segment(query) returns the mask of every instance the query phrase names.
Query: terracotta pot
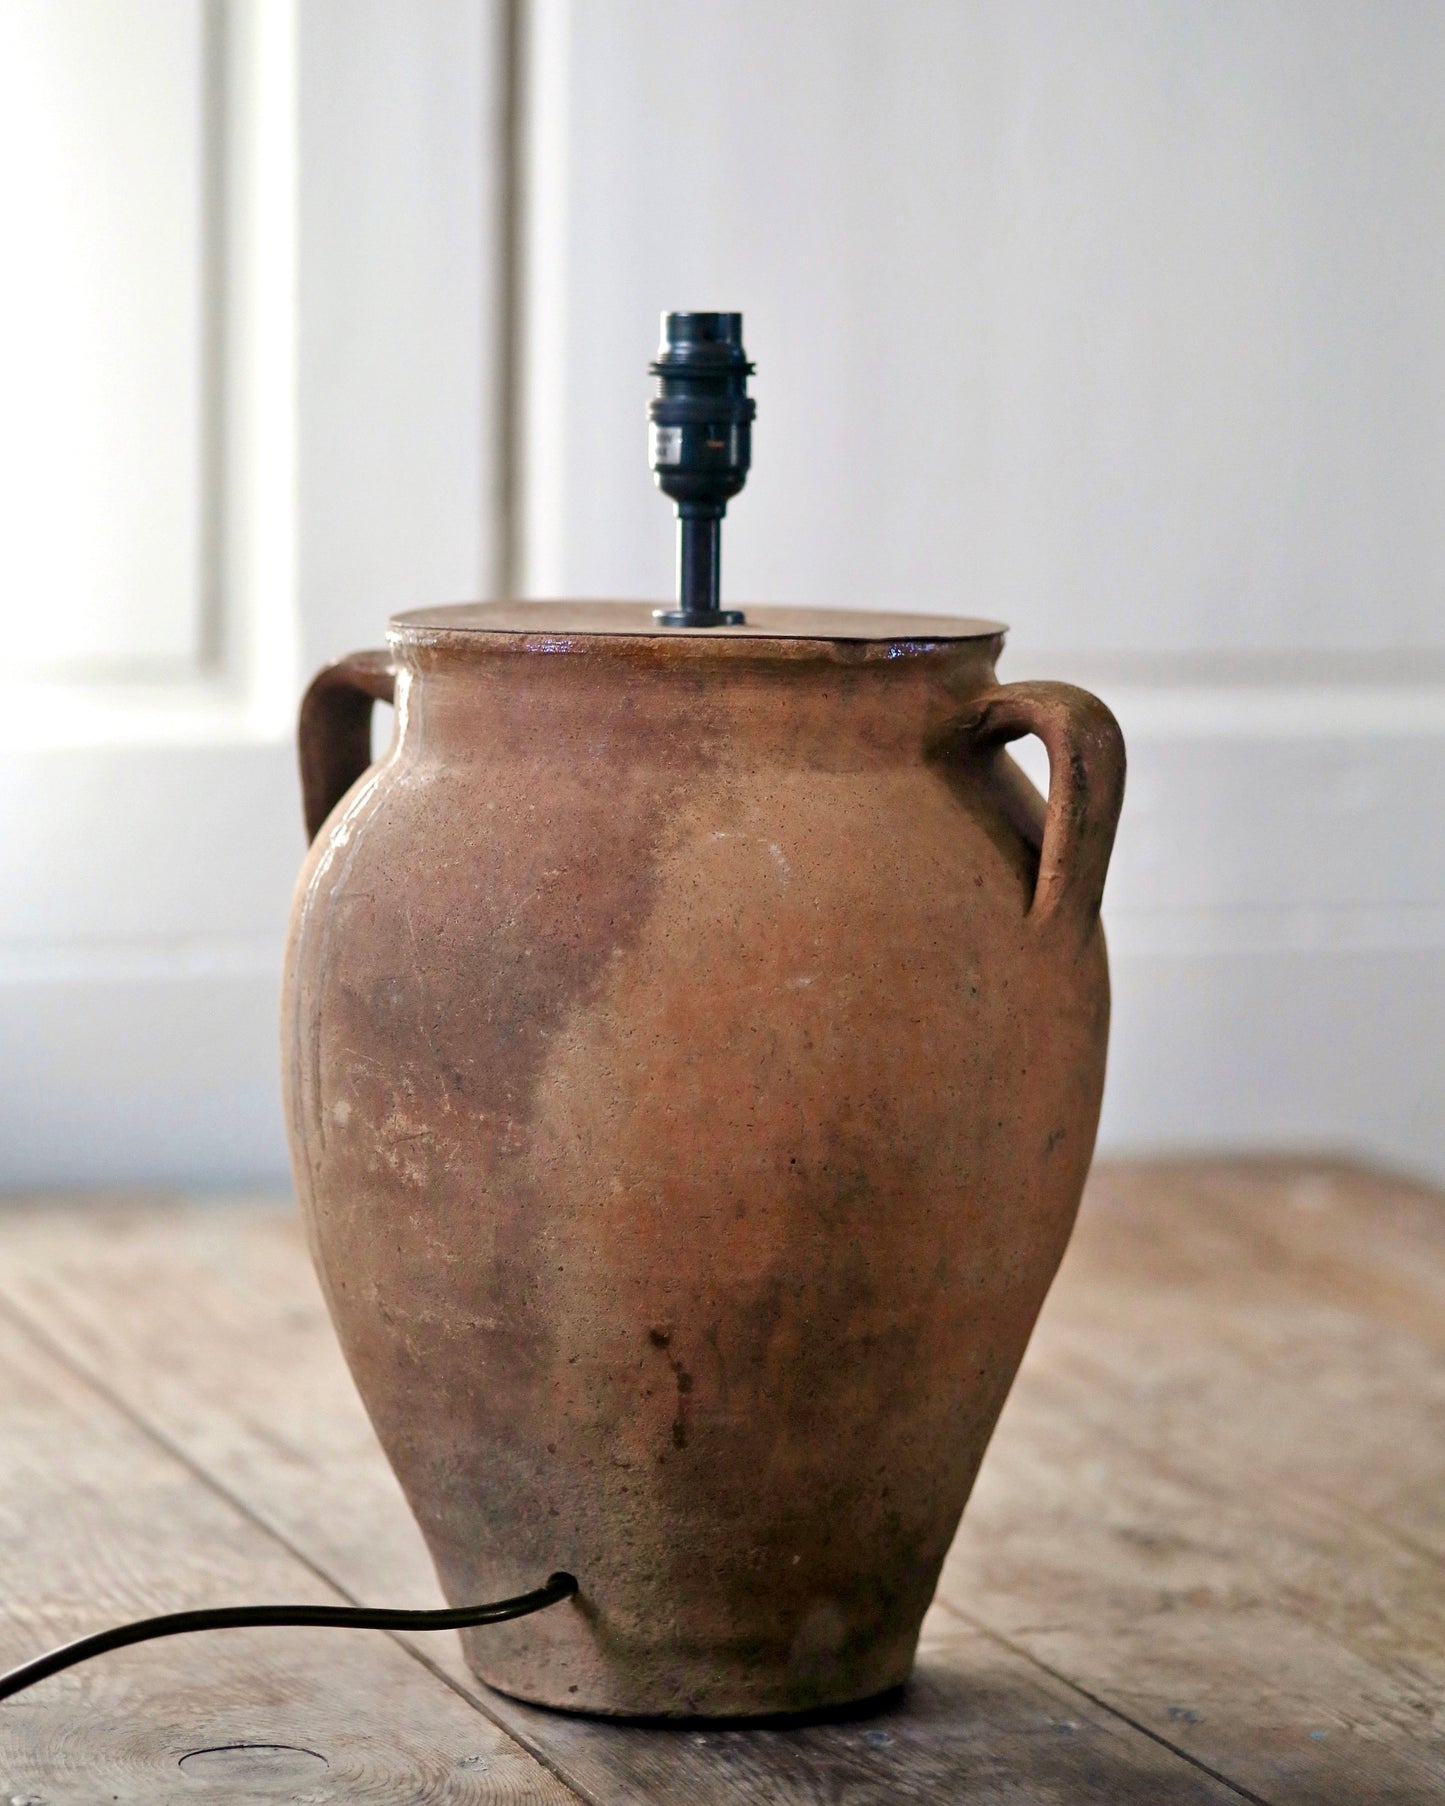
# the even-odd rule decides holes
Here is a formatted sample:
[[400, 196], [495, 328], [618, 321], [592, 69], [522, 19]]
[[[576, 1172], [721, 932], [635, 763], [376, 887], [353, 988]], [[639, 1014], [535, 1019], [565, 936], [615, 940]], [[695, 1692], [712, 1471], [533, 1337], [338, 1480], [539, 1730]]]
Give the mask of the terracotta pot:
[[[1109, 993], [1098, 907], [1124, 780], [1121, 735], [1101, 702], [1063, 684], [994, 685], [1002, 630], [983, 622], [762, 610], [742, 630], [666, 631], [639, 604], [437, 608], [393, 621], [389, 651], [348, 658], [318, 676], [302, 708], [301, 753], [312, 848], [295, 900], [285, 1012], [286, 1095], [298, 1190], [327, 1297], [353, 1374], [455, 1604], [524, 1591], [560, 1568], [579, 1577], [579, 1597], [530, 1619], [467, 1634], [467, 1655], [482, 1680], [524, 1699], [591, 1712], [682, 1715], [779, 1713], [859, 1700], [904, 1681], [942, 1561], [1071, 1228], [1093, 1146], [1105, 1058]], [[1048, 811], [1001, 747], [1031, 732], [1047, 743], [1052, 773]], [[396, 738], [368, 770], [369, 707], [395, 686]]]

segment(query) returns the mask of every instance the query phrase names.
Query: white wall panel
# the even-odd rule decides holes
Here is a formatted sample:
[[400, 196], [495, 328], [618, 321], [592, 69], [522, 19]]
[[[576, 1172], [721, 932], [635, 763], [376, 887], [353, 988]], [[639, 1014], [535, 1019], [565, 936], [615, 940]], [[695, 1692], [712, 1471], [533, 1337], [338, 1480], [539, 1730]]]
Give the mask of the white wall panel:
[[529, 7], [523, 570], [530, 593], [664, 596], [672, 583], [670, 511], [648, 482], [642, 420], [660, 310], [740, 307], [758, 369], [754, 472], [723, 533], [726, 598], [976, 612], [1014, 623], [1002, 673], [1088, 682], [1116, 706], [1131, 746], [1131, 784], [1106, 904], [1118, 986], [1104, 1133], [1106, 1146], [1339, 1146], [1445, 1173], [1445, 1074], [1439, 1008], [1445, 948], [1445, 339], [1439, 327], [1445, 286], [1445, 11], [1404, 0], [1099, 0], [840, 0], [823, 9], [801, 0], [537, 0]]
[[536, 1], [531, 80], [535, 161], [532, 361], [553, 405], [529, 447], [552, 493], [532, 524], [529, 575], [535, 593], [658, 594], [670, 581], [665, 510], [645, 481], [639, 419], [660, 308], [741, 307], [759, 370], [755, 470], [726, 534], [724, 582], [733, 598], [966, 609], [1013, 621], [1022, 645], [1155, 652], [1445, 647], [1445, 337], [1438, 328], [1445, 285], [1445, 11], [1394, 0], [1363, 7], [1350, 0], [1099, 0], [841, 0], [823, 9], [801, 0]]
[[305, 0], [300, 13], [300, 478], [302, 659], [307, 667], [378, 640], [392, 611], [495, 591], [501, 560], [499, 408], [503, 335], [504, 87], [502, 6], [489, 0]]
[[[100, 683], [28, 685], [9, 693], [0, 731], [0, 1189], [61, 1184], [277, 1182], [286, 1170], [277, 1067], [276, 1016], [286, 909], [304, 848], [291, 730], [302, 681], [322, 658], [379, 640], [392, 610], [489, 587], [500, 559], [500, 449], [494, 421], [501, 342], [504, 38], [501, 0], [220, 0], [207, 11], [220, 43], [209, 130], [222, 146], [225, 256], [206, 406], [216, 411], [224, 500], [209, 573], [219, 603], [214, 660], [202, 676], [103, 669]], [[161, 0], [94, 0], [113, 37], [139, 30]], [[196, 7], [173, 0], [161, 36], [179, 59]], [[124, 88], [130, 67], [117, 52], [109, 77]], [[128, 468], [112, 447], [107, 474]]]
[[[1117, 1001], [1104, 1134], [1112, 1147], [1333, 1146], [1445, 1173], [1445, 871], [1445, 508], [1444, 237], [1445, 13], [1404, 0], [1099, 0], [838, 0], [823, 9], [799, 0], [530, 0], [526, 15], [520, 471], [513, 489], [523, 587], [535, 593], [664, 595], [671, 581], [672, 525], [645, 469], [645, 368], [664, 307], [742, 307], [759, 369], [756, 470], [725, 531], [724, 587], [741, 599], [981, 610], [1016, 624], [1003, 674], [1074, 677], [1114, 703], [1131, 744], [1131, 785], [1107, 902]], [[283, 1167], [273, 1028], [282, 921], [301, 842], [289, 739], [293, 699], [310, 664], [376, 638], [392, 609], [494, 587], [503, 573], [504, 15], [502, 0], [125, 0], [134, 29], [107, 66], [123, 72], [168, 3], [166, 51], [194, 95], [203, 65], [223, 84], [224, 284], [207, 291], [201, 227], [193, 231], [164, 302], [194, 324], [198, 296], [222, 292], [200, 407], [222, 446], [210, 665], [196, 679], [195, 458], [171, 472], [186, 520], [166, 542], [191, 587], [146, 593], [179, 638], [115, 642], [176, 682], [14, 692], [0, 721], [0, 1185], [274, 1179]], [[10, 620], [27, 595], [0, 548]], [[203, 26], [220, 34], [221, 59], [199, 64]], [[53, 11], [16, 0], [7, 20]]]
[[217, 475], [207, 443], [212, 251], [218, 229], [215, 154], [207, 115], [217, 45], [214, 8], [195, 0], [9, 0], [0, 11], [0, 236], [7, 266], [0, 287], [0, 353], [6, 371], [0, 437], [0, 577], [12, 660], [51, 671], [185, 675], [202, 656], [212, 592], [207, 564]]

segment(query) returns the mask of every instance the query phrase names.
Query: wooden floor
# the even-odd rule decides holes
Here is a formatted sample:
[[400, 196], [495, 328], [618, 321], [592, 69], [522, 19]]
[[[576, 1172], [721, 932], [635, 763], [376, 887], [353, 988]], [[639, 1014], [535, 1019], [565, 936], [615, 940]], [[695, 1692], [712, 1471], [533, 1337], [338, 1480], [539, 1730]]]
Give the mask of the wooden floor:
[[[0, 1706], [0, 1802], [358, 1802], [829, 1803], [1273, 1802], [1275, 1806], [1404, 1806], [1445, 1800], [1445, 1199], [1344, 1166], [1253, 1163], [1105, 1168], [1095, 1175], [1076, 1238], [998, 1432], [927, 1624], [915, 1681], [897, 1705], [868, 1717], [796, 1730], [655, 1730], [590, 1723], [519, 1707], [471, 1681], [452, 1638], [286, 1629], [189, 1637], [111, 1655]], [[199, 1605], [280, 1600], [438, 1603], [424, 1551], [343, 1371], [291, 1214], [274, 1202], [132, 1199], [0, 1206], [0, 1667], [122, 1618]]]

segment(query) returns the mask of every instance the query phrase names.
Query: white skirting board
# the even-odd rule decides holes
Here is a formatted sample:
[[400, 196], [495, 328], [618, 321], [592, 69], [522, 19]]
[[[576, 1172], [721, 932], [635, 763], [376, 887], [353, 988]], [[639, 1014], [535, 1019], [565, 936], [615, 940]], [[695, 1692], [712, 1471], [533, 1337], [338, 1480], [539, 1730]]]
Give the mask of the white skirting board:
[[1283, 950], [1164, 954], [1135, 952], [1116, 935], [1112, 956], [1114, 991], [1113, 1035], [1099, 1148], [1104, 1152], [1313, 1151], [1361, 1156], [1437, 1181], [1445, 1181], [1445, 1063], [1440, 1056], [1441, 1024], [1445, 1019], [1445, 954], [1440, 947], [1363, 951]]
[[282, 1184], [287, 1173], [278, 1078], [277, 979], [273, 954], [264, 970], [42, 978], [0, 986], [0, 1060], [9, 1079], [0, 1111], [0, 1185], [6, 1192], [161, 1185], [207, 1189]]
[[[1239, 694], [1224, 713], [1192, 693], [1136, 690], [1056, 654], [1047, 668], [1088, 679], [1116, 706], [1130, 744], [1130, 784], [1105, 903], [1114, 985], [1113, 1037], [1101, 1143], [1109, 1151], [1280, 1149], [1352, 1152], [1445, 1180], [1445, 837], [1438, 826], [1445, 787], [1445, 733], [1428, 694], [1391, 688]], [[0, 761], [1, 833], [14, 876], [0, 929], [0, 1190], [91, 1184], [243, 1185], [281, 1180], [286, 1167], [279, 1107], [277, 1000], [286, 909], [304, 849], [290, 750], [281, 742], [171, 755], [153, 747], [111, 748], [102, 770], [75, 751], [40, 751]], [[47, 810], [61, 811], [77, 832], [53, 844], [44, 832]], [[1042, 780], [1041, 748], [1025, 742], [1024, 760]]]
[[[1445, 1002], [1445, 959], [1438, 948], [1351, 951], [1135, 953], [1115, 935], [1113, 1041], [1100, 1146], [1103, 1151], [1290, 1150], [1344, 1152], [1445, 1181], [1445, 1063], [1438, 1056]], [[276, 964], [242, 947], [215, 950], [212, 970], [42, 977], [0, 986], [0, 1059], [10, 1078], [0, 1106], [0, 1185], [7, 1191], [129, 1184], [215, 1188], [285, 1183], [286, 1166], [277, 1071]]]

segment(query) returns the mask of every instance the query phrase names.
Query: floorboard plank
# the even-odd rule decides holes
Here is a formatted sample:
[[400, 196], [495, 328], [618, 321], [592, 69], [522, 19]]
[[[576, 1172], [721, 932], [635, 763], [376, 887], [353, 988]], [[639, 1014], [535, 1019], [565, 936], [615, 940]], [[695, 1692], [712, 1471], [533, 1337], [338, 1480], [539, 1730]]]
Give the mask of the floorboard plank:
[[1257, 1485], [1236, 1470], [1211, 1471], [1207, 1441], [1189, 1464], [1149, 1456], [1147, 1428], [1116, 1434], [1108, 1401], [1084, 1379], [1069, 1384], [1035, 1372], [1017, 1387], [944, 1572], [939, 1596], [954, 1610], [1003, 1634], [1016, 1646], [1278, 1806], [1332, 1806], [1355, 1799], [1421, 1806], [1445, 1798], [1445, 1739], [1437, 1713], [1445, 1686], [1445, 1642], [1438, 1563], [1383, 1535]]
[[[376, 1603], [429, 1603], [437, 1593], [419, 1538], [352, 1393], [292, 1224], [266, 1208], [110, 1204], [76, 1209], [12, 1208], [0, 1221], [0, 1296], [63, 1343], [67, 1352], [349, 1594]], [[996, 1802], [1196, 1802], [1237, 1800], [1241, 1795], [1168, 1747], [1170, 1738], [1146, 1735], [999, 1642], [938, 1611], [913, 1685], [901, 1700], [865, 1719], [786, 1732], [759, 1729], [662, 1732], [569, 1719], [484, 1694], [487, 1708], [590, 1798], [599, 1802], [777, 1802], [779, 1806], [865, 1805], [902, 1799]], [[470, 1687], [451, 1638], [427, 1643], [431, 1658]]]
[[[473, 1707], [386, 1637], [364, 1632], [287, 1629], [212, 1632], [135, 1646], [66, 1672], [0, 1704], [0, 1799], [46, 1806], [151, 1806], [286, 1799], [315, 1803], [381, 1801], [562, 1806], [576, 1797]], [[137, 1428], [27, 1333], [0, 1315], [0, 1666], [5, 1668], [90, 1631], [160, 1611], [222, 1603], [285, 1602], [338, 1603], [338, 1595]]]
[[[1395, 1311], [1400, 1269], [1417, 1299], [1445, 1270], [1445, 1201], [1410, 1187], [1399, 1200], [1371, 1176], [1304, 1169], [1290, 1183], [1266, 1170], [1264, 1181], [1248, 1193], [1246, 1233], [1235, 1231], [1238, 1197], [1214, 1173], [1107, 1171], [1092, 1188], [1066, 1267], [1030, 1352], [1030, 1372], [1074, 1377], [1109, 1396], [1116, 1431], [1148, 1435], [1151, 1450], [1180, 1461], [1198, 1454], [1204, 1424], [1212, 1466], [1366, 1521], [1409, 1546], [1445, 1559], [1445, 1297], [1421, 1337], [1411, 1326], [1413, 1313]], [[1368, 1215], [1341, 1234], [1338, 1217], [1364, 1203]]]
[[1437, 1195], [1339, 1165], [1268, 1163], [1105, 1168], [1099, 1175], [946, 1569], [941, 1596], [1058, 1671], [1097, 1687], [1114, 1704], [1270, 1799], [1323, 1805], [1345, 1799], [1421, 1802], [1445, 1797], [1445, 1590], [1445, 1359], [1437, 1297], [1445, 1264], [1445, 1204]]
[[[1109, 1250], [1110, 1269], [1138, 1287], [1161, 1280], [1182, 1290], [1207, 1281], [1217, 1294], [1336, 1308], [1395, 1333], [1414, 1335], [1427, 1347], [1445, 1349], [1445, 1198], [1421, 1185], [1337, 1163], [1299, 1164], [1263, 1162], [1120, 1164], [1102, 1167], [1088, 1190], [1090, 1214], [1113, 1208], [1116, 1235], [1128, 1233], [1128, 1243]], [[1105, 1245], [1085, 1234], [1075, 1248]]]
[[[1434, 1706], [1445, 1674], [1441, 1645], [1441, 1368], [1431, 1305], [1444, 1245], [1438, 1199], [1342, 1168], [1172, 1166], [1101, 1173], [946, 1573], [943, 1607], [985, 1626], [1163, 1739], [1282, 1806], [1368, 1797], [1392, 1803], [1441, 1798], [1445, 1776]], [[8, 1289], [203, 1466], [352, 1592], [415, 1602], [435, 1597], [428, 1563], [346, 1381], [289, 1223], [272, 1211], [137, 1207], [11, 1212], [4, 1229]], [[719, 1776], [675, 1740], [560, 1720], [492, 1699], [489, 1704], [600, 1800], [629, 1785], [677, 1800], [754, 1797], [748, 1732]], [[979, 1641], [949, 1646], [951, 1684], [992, 1697]], [[833, 1770], [821, 1761], [778, 1798], [827, 1798]], [[205, 1314], [204, 1346], [186, 1347], [195, 1309]], [[862, 1735], [825, 1726], [821, 1740]]]

